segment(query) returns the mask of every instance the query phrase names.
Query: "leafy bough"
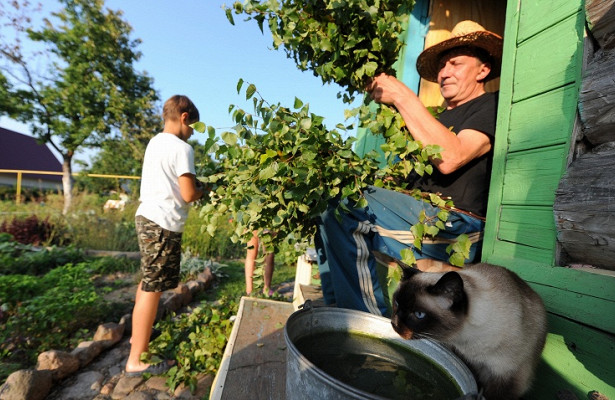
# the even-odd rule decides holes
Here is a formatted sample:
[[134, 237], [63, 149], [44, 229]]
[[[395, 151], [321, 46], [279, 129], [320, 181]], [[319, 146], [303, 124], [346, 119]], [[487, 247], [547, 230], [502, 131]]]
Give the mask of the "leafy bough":
[[[309, 245], [316, 231], [316, 219], [332, 204], [338, 212], [346, 210], [348, 205], [361, 208], [368, 205], [361, 190], [370, 185], [397, 189], [422, 200], [426, 195], [415, 189], [407, 189], [402, 181], [411, 172], [422, 176], [433, 168], [427, 161], [432, 157], [438, 157], [439, 148], [435, 146], [422, 146], [408, 135], [398, 114], [379, 113], [369, 117], [371, 121], [369, 127], [388, 136], [406, 134], [401, 140], [389, 141], [387, 152], [391, 160], [385, 168], [380, 168], [375, 151], [360, 158], [352, 149], [355, 138], [344, 139], [342, 132], [352, 129], [352, 125], [338, 124], [334, 130], [327, 129], [321, 117], [309, 112], [309, 105], [296, 98], [292, 109], [276, 104], [269, 104], [262, 98], [253, 84], [248, 84], [245, 90], [246, 99], [253, 101], [254, 115], [232, 105], [231, 114], [236, 124], [233, 130], [224, 132], [217, 138], [214, 128], [202, 124], [194, 126], [208, 135], [206, 143], [217, 162], [198, 171], [200, 178], [210, 189], [208, 197], [201, 206], [200, 215], [204, 223], [203, 230], [214, 236], [219, 222], [224, 218], [231, 219], [235, 228], [231, 240], [247, 243], [254, 230], [258, 232], [266, 249], [272, 251], [283, 248], [301, 252]], [[414, 245], [420, 248], [424, 235], [435, 235], [449, 215], [444, 209], [435, 221], [424, 216], [412, 229], [416, 239]], [[428, 195], [428, 201], [443, 206], [451, 205], [436, 195]], [[403, 253], [403, 261], [411, 264], [415, 262], [412, 250]], [[242, 91], [245, 81], [239, 80], [237, 87], [238, 92]], [[357, 114], [365, 108], [354, 110]]]
[[[265, 246], [271, 252], [280, 242], [308, 244], [315, 232], [314, 219], [332, 203], [343, 209], [346, 201], [354, 207], [364, 207], [367, 203], [361, 192], [368, 184], [398, 190], [440, 207], [442, 211], [434, 219], [423, 215], [411, 229], [415, 237], [414, 246], [420, 249], [424, 236], [435, 236], [443, 227], [453, 203], [437, 194], [425, 194], [404, 185], [409, 174], [431, 174], [433, 170], [430, 159], [439, 157], [440, 147], [424, 145], [413, 140], [396, 108], [383, 105], [371, 107], [367, 98], [362, 106], [346, 112], [345, 119], [356, 117], [360, 127], [387, 139], [382, 147], [388, 165], [380, 169], [375, 151], [359, 158], [352, 150], [353, 139], [343, 140], [340, 132], [354, 128], [339, 123], [334, 130], [327, 130], [323, 124], [323, 118], [310, 113], [308, 105], [297, 99], [292, 109], [267, 103], [258, 95], [254, 85], [249, 85], [245, 92], [247, 99], [253, 99], [255, 116], [235, 107], [230, 108], [236, 126], [234, 132], [223, 132], [219, 147], [214, 128], [209, 127], [207, 145], [214, 149], [217, 166], [214, 170], [203, 170], [203, 175], [214, 190], [200, 212], [207, 231], [213, 235], [218, 221], [228, 215], [236, 225], [233, 239], [247, 243], [254, 229], [261, 234]], [[275, 49], [283, 48], [301, 71], [310, 70], [325, 83], [336, 82], [342, 89], [337, 96], [349, 104], [361, 93], [373, 77], [383, 72], [393, 74], [398, 56], [404, 44], [401, 38], [406, 28], [413, 3], [404, 0], [246, 0], [225, 9], [228, 20], [234, 25], [234, 14], [255, 20], [262, 32], [266, 23], [271, 33]], [[469, 252], [467, 237], [461, 236], [448, 250], [453, 253], [449, 261], [455, 265], [462, 265]], [[409, 249], [402, 253], [403, 261], [412, 265], [415, 261], [413, 252]], [[244, 84], [240, 79], [238, 93]]]

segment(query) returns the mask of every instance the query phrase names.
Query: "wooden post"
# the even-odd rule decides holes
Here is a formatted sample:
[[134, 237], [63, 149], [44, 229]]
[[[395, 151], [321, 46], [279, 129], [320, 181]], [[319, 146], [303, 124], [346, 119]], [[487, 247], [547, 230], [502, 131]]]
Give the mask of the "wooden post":
[[21, 188], [22, 176], [22, 172], [20, 171], [18, 172], [17, 173], [17, 180], [16, 199], [16, 204], [20, 204], [21, 202]]

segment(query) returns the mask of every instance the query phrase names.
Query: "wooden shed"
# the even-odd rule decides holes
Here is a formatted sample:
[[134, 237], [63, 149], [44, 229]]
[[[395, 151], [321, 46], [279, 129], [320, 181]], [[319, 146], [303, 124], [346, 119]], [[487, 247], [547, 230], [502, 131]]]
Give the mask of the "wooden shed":
[[[423, 49], [461, 20], [472, 19], [504, 37], [502, 76], [491, 90], [500, 89], [494, 160], [482, 261], [504, 266], [518, 273], [542, 296], [549, 313], [549, 333], [534, 387], [526, 399], [591, 398], [599, 393], [610, 399], [615, 399], [615, 218], [615, 77], [615, 0], [431, 0], [417, 0], [412, 15], [405, 49], [398, 67], [398, 77], [419, 94], [425, 105], [439, 104], [437, 89], [420, 81], [415, 68], [416, 57]], [[377, 148], [381, 139], [358, 131], [358, 153]]]

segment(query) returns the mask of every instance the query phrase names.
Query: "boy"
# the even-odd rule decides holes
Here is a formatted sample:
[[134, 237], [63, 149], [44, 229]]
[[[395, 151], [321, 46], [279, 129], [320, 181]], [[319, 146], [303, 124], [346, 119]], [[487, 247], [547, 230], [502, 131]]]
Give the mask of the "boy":
[[146, 372], [156, 376], [162, 374], [174, 365], [174, 361], [164, 361], [157, 364], [145, 364], [140, 359], [142, 353], [147, 352], [160, 298], [163, 291], [177, 287], [179, 283], [181, 252], [181, 239], [190, 203], [202, 197], [203, 193], [200, 183], [196, 179], [193, 148], [186, 141], [191, 137], [193, 130], [189, 125], [199, 120], [199, 112], [188, 96], [176, 95], [166, 101], [163, 108], [164, 130], [149, 141], [144, 158], [140, 191], [140, 204], [135, 217], [136, 228], [141, 255], [142, 279], [137, 289], [135, 304], [132, 316], [132, 326], [131, 349], [125, 369], [127, 376], [139, 376]]

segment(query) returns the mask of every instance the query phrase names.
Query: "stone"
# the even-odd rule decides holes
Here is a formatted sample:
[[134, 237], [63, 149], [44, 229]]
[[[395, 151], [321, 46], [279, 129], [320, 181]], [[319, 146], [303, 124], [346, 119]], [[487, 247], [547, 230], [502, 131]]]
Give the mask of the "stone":
[[136, 391], [138, 392], [133, 392], [128, 395], [125, 399], [126, 400], [153, 400], [154, 398], [153, 396], [147, 393], [140, 391]]
[[173, 289], [173, 292], [179, 295], [180, 295], [181, 303], [182, 306], [187, 306], [192, 300], [192, 294], [189, 288], [186, 284], [182, 283], [180, 283], [177, 288]]
[[124, 399], [136, 388], [144, 381], [144, 377], [133, 377], [123, 376], [119, 380], [115, 386], [111, 395], [111, 398], [115, 400]]
[[81, 368], [87, 365], [94, 360], [97, 356], [101, 354], [104, 349], [102, 343], [95, 341], [85, 341], [87, 342], [82, 342], [70, 353], [75, 356], [76, 356], [79, 361]]
[[197, 295], [201, 290], [201, 284], [197, 281], [193, 280], [188, 282], [187, 281], [186, 285], [190, 291], [193, 297]]
[[131, 334], [132, 330], [132, 314], [125, 314], [125, 315], [121, 317], [119, 324], [120, 325], [124, 326], [124, 333], [127, 334]]
[[170, 390], [169, 389], [166, 382], [168, 377], [164, 376], [152, 376], [151, 378], [146, 381], [144, 385], [149, 389], [151, 389], [157, 391], [162, 391], [166, 392]]
[[39, 370], [47, 370], [51, 371], [53, 380], [60, 380], [72, 374], [78, 370], [80, 365], [79, 359], [74, 355], [67, 352], [55, 350], [51, 350], [39, 354], [36, 369]]
[[119, 342], [123, 336], [124, 332], [124, 326], [119, 324], [110, 322], [99, 325], [95, 334], [94, 333], [93, 341], [97, 341], [102, 342], [105, 347], [106, 348], [110, 347]]
[[201, 272], [197, 275], [197, 279], [202, 282], [203, 282], [203, 290], [205, 290], [209, 288], [213, 282], [214, 278], [210, 268], [206, 268], [205, 270]]
[[182, 295], [177, 293], [172, 293], [172, 295], [165, 299], [165, 300], [162, 305], [163, 313], [161, 314], [165, 315], [169, 312], [174, 312], [180, 309], [183, 303], [182, 299]]
[[52, 387], [52, 373], [47, 370], [33, 370], [19, 370], [9, 375], [5, 382], [0, 388], [0, 400], [43, 400], [49, 393]]
[[77, 375], [75, 383], [70, 386], [65, 388], [60, 392], [59, 397], [63, 400], [78, 400], [86, 398], [90, 398], [96, 396], [100, 391], [104, 377], [100, 372], [94, 371], [89, 371]]

